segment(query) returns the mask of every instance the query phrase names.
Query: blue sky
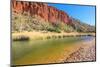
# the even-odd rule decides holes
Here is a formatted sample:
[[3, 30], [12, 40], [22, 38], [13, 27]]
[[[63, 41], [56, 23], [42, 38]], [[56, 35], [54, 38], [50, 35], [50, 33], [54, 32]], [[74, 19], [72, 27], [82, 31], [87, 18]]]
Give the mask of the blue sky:
[[48, 3], [49, 6], [57, 7], [56, 8], [64, 11], [68, 14], [70, 15], [68, 16], [72, 16], [72, 17], [80, 20], [85, 23], [92, 25], [95, 25], [95, 7], [93, 6], [89, 6], [75, 5], [61, 4], [54, 4]]

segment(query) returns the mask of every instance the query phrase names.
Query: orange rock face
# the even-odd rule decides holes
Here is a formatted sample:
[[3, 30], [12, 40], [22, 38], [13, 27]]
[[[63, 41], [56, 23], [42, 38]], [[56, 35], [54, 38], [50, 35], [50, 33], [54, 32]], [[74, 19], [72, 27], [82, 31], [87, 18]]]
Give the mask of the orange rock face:
[[17, 1], [13, 0], [12, 3], [12, 11], [18, 13], [22, 13], [26, 12], [30, 14], [32, 16], [33, 15], [37, 15], [41, 17], [46, 21], [48, 21], [52, 23], [57, 23], [55, 22], [61, 21], [65, 23], [70, 24], [71, 22], [71, 20], [67, 14], [63, 11], [57, 9], [57, 8], [50, 6], [49, 7], [47, 3], [31, 2], [19, 1]]

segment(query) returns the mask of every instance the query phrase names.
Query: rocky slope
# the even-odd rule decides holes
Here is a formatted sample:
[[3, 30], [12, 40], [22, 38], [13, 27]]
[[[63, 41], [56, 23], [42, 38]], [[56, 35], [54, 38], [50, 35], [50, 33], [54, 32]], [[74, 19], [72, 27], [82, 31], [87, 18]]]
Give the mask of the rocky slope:
[[12, 0], [12, 30], [16, 31], [29, 30], [35, 30], [33, 29], [40, 30], [54, 31], [58, 31], [59, 32], [61, 30], [68, 32], [70, 31], [70, 32], [74, 31], [83, 32], [94, 32], [95, 30], [95, 28], [94, 27], [87, 24], [81, 23], [81, 21], [77, 21], [76, 19], [71, 18], [68, 14], [63, 11], [51, 6], [47, 6], [49, 5], [46, 3], [38, 2], [34, 2], [20, 1]]
[[59, 20], [65, 23], [69, 24], [71, 20], [67, 14], [63, 11], [59, 10], [58, 9], [51, 6], [49, 6], [45, 3], [33, 2], [27, 2], [23, 1], [25, 2], [21, 1], [17, 1], [13, 0], [12, 4], [12, 8], [13, 12], [19, 13], [23, 13], [26, 12], [30, 14], [31, 15], [37, 15], [41, 17], [46, 21], [48, 21], [52, 23], [55, 23]]

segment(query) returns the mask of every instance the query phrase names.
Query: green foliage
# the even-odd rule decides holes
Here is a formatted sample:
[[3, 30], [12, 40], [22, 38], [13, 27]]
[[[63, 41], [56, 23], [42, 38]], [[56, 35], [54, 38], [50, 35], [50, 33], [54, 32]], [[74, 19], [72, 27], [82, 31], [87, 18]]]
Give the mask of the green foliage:
[[12, 16], [12, 31], [18, 31], [16, 32], [27, 31], [38, 30], [38, 31], [42, 30], [40, 31], [46, 30], [44, 31], [58, 32], [59, 34], [60, 31], [61, 30], [57, 28], [59, 27], [55, 27], [50, 23], [45, 21], [39, 17], [37, 16], [33, 16], [33, 17], [29, 15], [25, 14], [15, 14], [13, 15]]
[[73, 23], [72, 27], [78, 32], [95, 32], [95, 27], [88, 24], [84, 23], [77, 19], [72, 18], [72, 25]]
[[74, 31], [73, 27], [72, 27], [69, 25], [65, 24], [63, 27], [62, 25], [64, 32], [73, 32]]
[[32, 20], [31, 16], [28, 16], [20, 14], [14, 14], [12, 17], [12, 31], [16, 31], [20, 32], [26, 30], [31, 30], [29, 24], [31, 24], [29, 23], [33, 21]]
[[68, 25], [63, 22], [62, 23], [59, 19], [57, 22], [53, 23], [43, 20], [42, 18], [36, 15], [32, 16], [26, 13], [22, 14], [14, 14], [16, 13], [12, 14], [12, 30], [13, 32], [18, 31], [16, 32], [27, 31], [31, 31], [35, 30], [40, 31], [47, 31], [61, 33], [62, 31], [67, 32], [75, 32], [73, 31], [82, 32], [95, 32], [95, 27], [93, 26], [91, 26], [87, 24], [81, 22], [81, 21], [74, 19], [72, 19], [72, 24], [74, 25]]

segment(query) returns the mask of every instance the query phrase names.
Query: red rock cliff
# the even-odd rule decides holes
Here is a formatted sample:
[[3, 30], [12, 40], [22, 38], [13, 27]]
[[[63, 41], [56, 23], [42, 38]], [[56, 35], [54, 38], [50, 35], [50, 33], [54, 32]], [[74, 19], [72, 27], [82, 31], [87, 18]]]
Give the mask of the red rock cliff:
[[54, 23], [55, 23], [59, 20], [65, 23], [70, 24], [71, 23], [71, 19], [69, 18], [68, 14], [67, 14], [63, 11], [57, 9], [57, 8], [50, 6], [47, 5], [49, 4], [36, 2], [31, 2], [19, 1], [13, 0], [12, 3], [12, 11], [18, 13], [22, 13], [27, 12], [31, 14], [29, 15], [37, 15], [41, 17], [46, 21], [48, 21]]

